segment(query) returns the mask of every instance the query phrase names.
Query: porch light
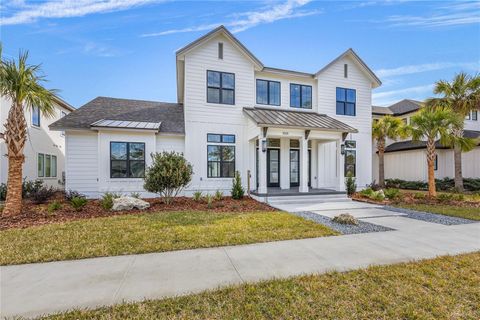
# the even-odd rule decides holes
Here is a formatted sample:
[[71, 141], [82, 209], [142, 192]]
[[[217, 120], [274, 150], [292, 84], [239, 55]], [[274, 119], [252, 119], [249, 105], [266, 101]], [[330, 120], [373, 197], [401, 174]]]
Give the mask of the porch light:
[[261, 144], [262, 152], [266, 152], [267, 148], [267, 140], [265, 139], [261, 141]]
[[344, 155], [345, 153], [345, 144], [341, 144], [341, 154]]

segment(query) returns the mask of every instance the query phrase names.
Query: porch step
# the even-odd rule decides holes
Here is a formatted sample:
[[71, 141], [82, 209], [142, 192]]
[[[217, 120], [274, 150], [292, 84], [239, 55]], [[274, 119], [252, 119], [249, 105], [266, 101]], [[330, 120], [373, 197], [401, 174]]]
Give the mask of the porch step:
[[345, 194], [327, 194], [325, 195], [313, 195], [305, 196], [307, 195], [287, 196], [281, 196], [263, 197], [263, 201], [273, 205], [292, 204], [310, 204], [332, 202], [349, 202], [352, 200]]

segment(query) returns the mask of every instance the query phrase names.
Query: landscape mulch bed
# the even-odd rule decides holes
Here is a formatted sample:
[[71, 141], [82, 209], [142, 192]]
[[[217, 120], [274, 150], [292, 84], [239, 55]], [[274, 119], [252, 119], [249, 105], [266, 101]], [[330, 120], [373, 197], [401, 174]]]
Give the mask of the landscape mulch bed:
[[480, 208], [480, 201], [470, 201], [466, 200], [460, 201], [453, 200], [445, 201], [441, 201], [435, 198], [429, 198], [427, 195], [425, 198], [419, 199], [415, 198], [413, 193], [404, 193], [402, 198], [395, 200], [390, 200], [386, 199], [382, 201], [371, 199], [356, 192], [352, 197], [353, 200], [374, 204], [384, 205], [407, 204], [447, 205], [469, 208]]
[[258, 202], [250, 197], [245, 197], [241, 200], [235, 200], [230, 197], [225, 197], [221, 200], [217, 200], [213, 202], [210, 208], [204, 200], [195, 201], [191, 198], [183, 197], [178, 197], [174, 199], [172, 203], [167, 205], [160, 198], [142, 199], [150, 203], [150, 208], [143, 210], [119, 211], [112, 211], [103, 209], [98, 200], [89, 200], [86, 206], [80, 211], [76, 211], [60, 196], [56, 196], [56, 200], [61, 202], [62, 208], [52, 213], [48, 212], [47, 207], [54, 199], [44, 204], [35, 204], [28, 200], [24, 200], [23, 211], [21, 215], [10, 217], [4, 216], [0, 216], [0, 230], [4, 230], [14, 228], [24, 228], [34, 226], [92, 218], [131, 214], [141, 214], [150, 212], [175, 211], [200, 211], [223, 212], [240, 212], [263, 211], [274, 211], [277, 210], [263, 203]]

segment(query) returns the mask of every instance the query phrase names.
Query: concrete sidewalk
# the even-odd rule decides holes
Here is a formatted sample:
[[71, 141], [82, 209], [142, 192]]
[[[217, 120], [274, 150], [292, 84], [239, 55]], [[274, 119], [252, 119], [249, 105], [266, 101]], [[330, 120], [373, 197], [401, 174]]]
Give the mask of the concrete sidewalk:
[[375, 207], [376, 217], [368, 216], [368, 222], [396, 229], [395, 231], [284, 241], [247, 245], [138, 255], [134, 255], [1, 267], [1, 301], [0, 308], [2, 317], [22, 316], [30, 317], [77, 308], [89, 308], [129, 301], [136, 301], [192, 293], [227, 285], [311, 273], [321, 273], [333, 270], [343, 271], [375, 265], [388, 264], [435, 257], [440, 255], [466, 253], [480, 250], [480, 223], [448, 226], [411, 219], [396, 215], [388, 215]]

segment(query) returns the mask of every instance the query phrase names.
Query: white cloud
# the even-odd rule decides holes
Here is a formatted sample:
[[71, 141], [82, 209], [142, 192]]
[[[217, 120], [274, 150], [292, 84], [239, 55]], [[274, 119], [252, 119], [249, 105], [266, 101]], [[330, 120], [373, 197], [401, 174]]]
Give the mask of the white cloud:
[[3, 25], [10, 25], [30, 23], [42, 18], [55, 18], [78, 17], [90, 14], [116, 11], [129, 9], [130, 8], [144, 5], [155, 2], [161, 2], [158, 0], [63, 0], [59, 1], [52, 0], [39, 4], [29, 4], [22, 1], [18, 1], [17, 10], [12, 15], [2, 17], [0, 24]]
[[413, 65], [408, 65], [395, 68], [387, 69], [383, 69], [375, 70], [376, 75], [380, 77], [386, 77], [399, 76], [420, 73], [439, 70], [450, 68], [463, 68], [477, 70], [480, 68], [480, 62], [474, 63], [445, 62], [440, 62], [438, 63], [433, 63]]
[[480, 2], [476, 1], [470, 1], [468, 2], [459, 2], [437, 7], [433, 13], [422, 15], [394, 15], [387, 18], [384, 22], [389, 23], [392, 27], [403, 26], [426, 27], [434, 27], [457, 26], [471, 24], [480, 24]]
[[430, 84], [428, 85], [424, 85], [395, 90], [380, 92], [372, 94], [373, 105], [386, 106], [394, 103], [407, 97], [410, 99], [421, 100], [429, 96], [433, 95], [433, 90], [434, 84]]
[[236, 18], [233, 20], [210, 24], [205, 24], [188, 28], [174, 29], [153, 33], [143, 34], [142, 37], [161, 36], [177, 33], [203, 31], [212, 29], [220, 25], [224, 25], [231, 28], [233, 33], [241, 32], [261, 24], [271, 23], [280, 20], [309, 16], [322, 13], [322, 10], [297, 10], [299, 9], [311, 1], [312, 0], [289, 0], [284, 3], [271, 6], [265, 7], [260, 10], [247, 12], [236, 14]]

